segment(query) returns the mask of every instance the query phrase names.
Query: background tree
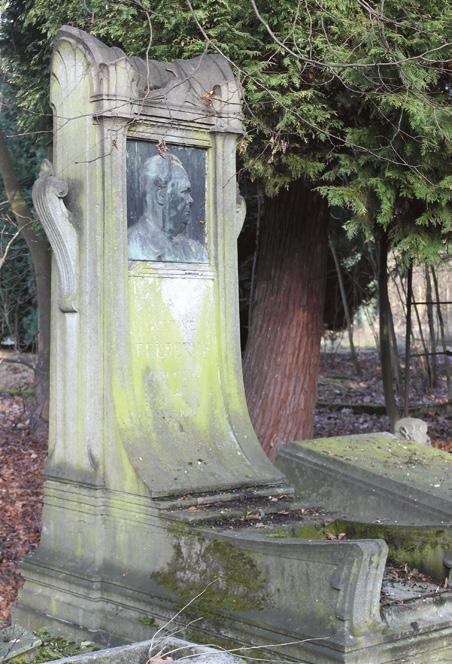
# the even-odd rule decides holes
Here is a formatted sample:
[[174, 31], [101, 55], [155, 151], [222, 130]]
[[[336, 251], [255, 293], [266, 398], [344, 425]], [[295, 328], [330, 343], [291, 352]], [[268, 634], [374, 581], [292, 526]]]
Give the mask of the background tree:
[[38, 360], [35, 368], [36, 386], [34, 397], [29, 404], [32, 428], [39, 428], [46, 425], [48, 417], [49, 356], [50, 348], [50, 251], [48, 243], [33, 213], [29, 199], [29, 192], [37, 171], [37, 167], [44, 153], [25, 137], [17, 135], [14, 108], [11, 99], [11, 89], [4, 82], [1, 87], [2, 114], [0, 120], [0, 178], [3, 203], [0, 216], [0, 244], [1, 248], [0, 281], [1, 296], [0, 329], [2, 336], [8, 334], [13, 338], [17, 349], [33, 345], [38, 348]]

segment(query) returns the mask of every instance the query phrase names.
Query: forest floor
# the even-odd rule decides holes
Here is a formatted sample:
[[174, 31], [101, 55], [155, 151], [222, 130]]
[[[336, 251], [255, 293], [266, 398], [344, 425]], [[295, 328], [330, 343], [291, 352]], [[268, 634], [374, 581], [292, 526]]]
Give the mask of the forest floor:
[[[359, 360], [362, 376], [358, 377], [348, 352], [322, 353], [317, 405], [314, 426], [314, 438], [382, 431], [389, 431], [389, 420], [384, 414], [384, 400], [378, 353], [372, 351], [360, 352]], [[452, 405], [448, 401], [447, 385], [443, 366], [438, 366], [438, 386], [433, 389], [426, 388], [423, 374], [419, 366], [414, 365], [411, 370], [412, 377], [410, 383], [410, 415], [421, 418], [428, 423], [428, 433], [434, 446], [452, 453]]]
[[[33, 383], [33, 372], [28, 366], [4, 360], [22, 360], [30, 362], [33, 358], [0, 351], [0, 624], [9, 622], [10, 608], [22, 583], [19, 568], [20, 559], [39, 542], [43, 483], [43, 472], [47, 448], [45, 436], [38, 437], [30, 432], [24, 401]], [[326, 353], [322, 355], [315, 426], [315, 437], [332, 436], [388, 430], [388, 420], [383, 414], [383, 397], [377, 353], [367, 352], [361, 354], [362, 377], [358, 378], [347, 353]], [[435, 446], [452, 453], [452, 417], [446, 413], [447, 393], [444, 379], [434, 391], [426, 392], [419, 371], [414, 371], [410, 403], [425, 408], [421, 416], [429, 423], [429, 434]]]

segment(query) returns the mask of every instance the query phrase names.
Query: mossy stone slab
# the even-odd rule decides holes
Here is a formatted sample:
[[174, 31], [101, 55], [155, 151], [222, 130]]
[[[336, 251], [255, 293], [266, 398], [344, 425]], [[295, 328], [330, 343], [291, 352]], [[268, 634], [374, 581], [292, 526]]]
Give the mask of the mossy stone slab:
[[417, 525], [447, 524], [452, 522], [452, 456], [440, 450], [400, 440], [388, 433], [369, 434], [334, 437], [295, 442], [279, 454], [278, 465], [293, 483], [299, 496], [313, 503], [320, 504], [349, 518], [362, 520]]

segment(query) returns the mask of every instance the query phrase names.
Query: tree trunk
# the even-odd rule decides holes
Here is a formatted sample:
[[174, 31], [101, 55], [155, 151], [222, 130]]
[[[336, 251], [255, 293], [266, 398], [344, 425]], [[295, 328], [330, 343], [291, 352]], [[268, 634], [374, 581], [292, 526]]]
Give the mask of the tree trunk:
[[409, 393], [410, 381], [411, 359], [411, 355], [410, 357], [412, 327], [411, 320], [411, 309], [413, 296], [412, 293], [412, 286], [413, 266], [411, 260], [408, 268], [407, 279], [406, 313], [405, 353], [405, 372], [404, 395], [404, 409], [403, 411], [404, 417], [408, 417], [409, 413]]
[[399, 415], [395, 399], [391, 355], [390, 320], [390, 305], [388, 293], [388, 273], [387, 269], [388, 247], [388, 240], [386, 232], [379, 228], [377, 232], [378, 248], [378, 289], [380, 330], [379, 330], [382, 377], [386, 411], [390, 421], [391, 430], [393, 431], [395, 423]]
[[434, 319], [434, 310], [432, 288], [428, 265], [425, 265], [426, 302], [428, 326], [429, 328], [430, 354], [431, 378], [431, 387], [435, 389], [438, 385], [438, 374], [436, 350], [436, 335]]
[[[411, 301], [412, 311], [414, 311], [418, 325], [419, 333], [419, 337], [423, 351], [422, 353], [417, 353], [419, 365], [424, 377], [424, 382], [427, 387], [430, 385], [430, 368], [428, 360], [428, 353], [422, 329], [422, 325], [413, 289], [411, 290]], [[396, 266], [396, 270], [400, 281], [401, 290], [407, 302], [408, 300], [408, 288], [405, 290], [402, 275]], [[417, 344], [412, 325], [411, 326], [411, 338], [414, 349], [417, 345]]]
[[444, 320], [441, 307], [441, 301], [438, 280], [434, 267], [431, 268], [435, 291], [435, 295], [437, 303], [437, 313], [442, 347], [444, 358], [444, 369], [446, 377], [448, 396], [449, 400], [452, 399], [452, 386], [449, 363], [449, 360], [447, 352], [447, 344], [446, 340]]
[[264, 449], [270, 458], [274, 458], [279, 448], [296, 439], [310, 438], [313, 434], [313, 419], [316, 400], [320, 353], [320, 342], [323, 329], [323, 313], [328, 241], [328, 207], [326, 202], [299, 180], [273, 199], [267, 199], [261, 231], [256, 273], [254, 304], [249, 335], [244, 358], [244, 380], [249, 410], [257, 434]]
[[353, 335], [353, 323], [349, 308], [345, 289], [342, 274], [340, 263], [333, 243], [330, 239], [329, 244], [330, 250], [334, 261], [341, 297], [343, 307], [347, 325], [351, 358], [354, 365], [357, 376], [361, 378], [362, 376], [361, 368], [354, 344]]
[[390, 341], [391, 357], [393, 376], [395, 383], [397, 395], [400, 399], [401, 391], [401, 374], [399, 353], [398, 348], [397, 339], [395, 331], [393, 315], [391, 306], [389, 306], [389, 319]]
[[14, 215], [18, 228], [27, 245], [31, 255], [36, 281], [38, 313], [38, 359], [36, 369], [36, 391], [35, 398], [31, 407], [31, 416], [30, 420], [32, 428], [38, 428], [48, 420], [49, 365], [50, 349], [50, 302], [51, 254], [48, 242], [44, 235], [36, 230], [36, 221], [21, 192], [20, 187], [4, 133], [0, 129], [0, 175], [3, 181], [5, 191], [11, 210]]

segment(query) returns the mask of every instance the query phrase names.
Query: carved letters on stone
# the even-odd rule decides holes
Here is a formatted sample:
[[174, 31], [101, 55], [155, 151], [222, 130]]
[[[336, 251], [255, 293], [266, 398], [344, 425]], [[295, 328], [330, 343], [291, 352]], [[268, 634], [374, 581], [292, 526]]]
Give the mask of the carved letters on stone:
[[40, 175], [33, 186], [32, 195], [35, 209], [42, 224], [55, 256], [56, 260], [60, 284], [60, 292], [59, 307], [61, 311], [69, 313], [78, 311], [77, 307], [78, 283], [78, 238], [77, 233], [69, 217], [69, 212], [62, 200], [67, 194], [68, 190], [66, 182], [53, 174], [53, 166], [48, 160], [44, 160], [41, 169]]

